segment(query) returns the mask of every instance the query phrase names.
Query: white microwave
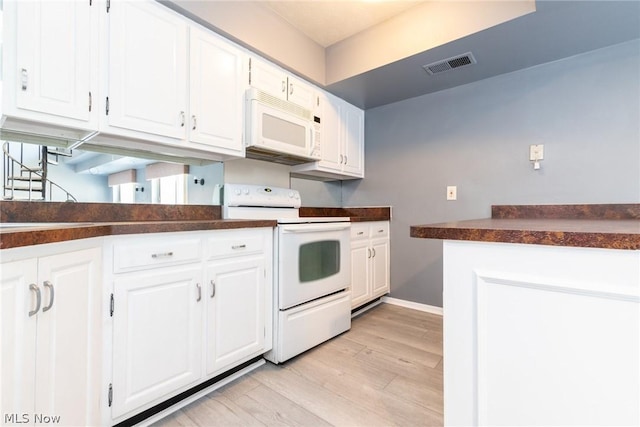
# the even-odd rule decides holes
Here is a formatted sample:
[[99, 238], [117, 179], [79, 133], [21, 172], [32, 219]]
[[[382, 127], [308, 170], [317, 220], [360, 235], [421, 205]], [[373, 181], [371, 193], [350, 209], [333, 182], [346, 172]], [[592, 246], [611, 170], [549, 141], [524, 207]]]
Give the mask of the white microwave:
[[252, 87], [246, 93], [246, 109], [245, 132], [246, 157], [263, 160], [268, 160], [291, 165], [320, 160], [320, 118], [313, 116], [310, 110]]

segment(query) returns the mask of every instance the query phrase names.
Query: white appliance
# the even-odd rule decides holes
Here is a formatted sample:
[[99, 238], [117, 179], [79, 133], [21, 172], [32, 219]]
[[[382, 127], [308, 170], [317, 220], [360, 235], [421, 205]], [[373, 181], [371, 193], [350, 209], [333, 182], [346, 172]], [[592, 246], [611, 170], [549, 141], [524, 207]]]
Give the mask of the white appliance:
[[350, 254], [350, 223], [348, 217], [299, 217], [298, 210], [301, 204], [299, 192], [291, 189], [249, 185], [225, 184], [223, 190], [223, 217], [235, 219], [276, 219], [279, 225], [274, 229], [274, 338], [273, 349], [265, 355], [266, 359], [275, 363], [283, 362], [349, 329], [351, 324], [350, 281], [351, 277]]
[[320, 160], [320, 118], [313, 116], [310, 110], [252, 87], [246, 91], [246, 124], [246, 157], [262, 160], [268, 160], [290, 165], [305, 163]]

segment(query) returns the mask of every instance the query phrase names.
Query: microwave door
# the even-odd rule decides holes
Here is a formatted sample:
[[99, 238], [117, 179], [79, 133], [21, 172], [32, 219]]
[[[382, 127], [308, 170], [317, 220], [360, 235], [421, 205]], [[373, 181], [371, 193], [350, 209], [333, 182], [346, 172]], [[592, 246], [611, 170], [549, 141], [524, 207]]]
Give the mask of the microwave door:
[[253, 122], [256, 127], [254, 135], [257, 137], [256, 145], [273, 151], [305, 157], [310, 157], [311, 138], [313, 130], [310, 122], [296, 116], [262, 104], [256, 104], [255, 113], [255, 119]]

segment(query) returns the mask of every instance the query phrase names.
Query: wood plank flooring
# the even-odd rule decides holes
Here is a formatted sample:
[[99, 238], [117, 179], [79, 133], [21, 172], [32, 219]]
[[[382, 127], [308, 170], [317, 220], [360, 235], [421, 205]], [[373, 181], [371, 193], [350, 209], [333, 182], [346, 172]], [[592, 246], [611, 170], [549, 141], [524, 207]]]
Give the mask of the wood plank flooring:
[[383, 303], [353, 319], [351, 330], [280, 365], [268, 363], [249, 374], [213, 392], [156, 423], [158, 427], [181, 426], [443, 426], [442, 329], [442, 317], [427, 313]]

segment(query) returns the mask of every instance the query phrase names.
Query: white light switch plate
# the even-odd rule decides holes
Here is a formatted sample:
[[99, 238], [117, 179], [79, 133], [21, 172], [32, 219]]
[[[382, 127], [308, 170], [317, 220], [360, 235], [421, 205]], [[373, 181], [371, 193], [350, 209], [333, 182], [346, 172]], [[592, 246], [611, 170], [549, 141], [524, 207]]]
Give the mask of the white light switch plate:
[[544, 145], [542, 144], [539, 144], [535, 145], [530, 145], [530, 161], [534, 161], [543, 160], [544, 156]]

